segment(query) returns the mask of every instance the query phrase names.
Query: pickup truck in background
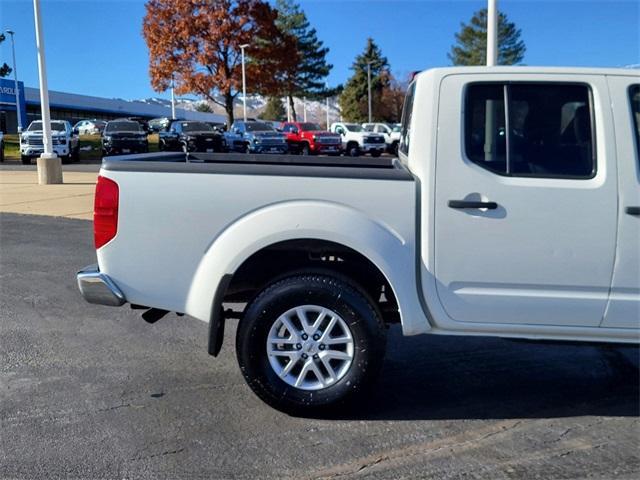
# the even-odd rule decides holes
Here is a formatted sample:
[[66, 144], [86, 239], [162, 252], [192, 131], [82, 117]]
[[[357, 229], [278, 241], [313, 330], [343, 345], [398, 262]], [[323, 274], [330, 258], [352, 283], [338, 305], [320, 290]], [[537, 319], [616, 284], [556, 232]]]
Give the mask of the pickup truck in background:
[[[70, 163], [79, 158], [79, 137], [68, 121], [51, 120], [52, 148], [56, 155], [61, 158], [62, 163]], [[33, 158], [39, 157], [44, 151], [42, 123], [39, 119], [31, 122], [28, 128], [20, 134], [20, 146], [21, 160], [23, 164], [31, 164]]]
[[341, 138], [339, 135], [324, 130], [318, 124], [309, 122], [284, 122], [280, 125], [280, 129], [286, 136], [290, 151], [306, 155], [322, 154], [335, 155], [340, 155], [342, 146]]
[[149, 149], [147, 134], [140, 123], [136, 121], [127, 119], [111, 120], [106, 125], [101, 139], [103, 156], [108, 156], [137, 153], [147, 153]]
[[368, 153], [374, 157], [378, 157], [385, 151], [385, 140], [383, 135], [366, 132], [360, 124], [339, 122], [331, 124], [330, 131], [339, 134], [342, 138], [342, 148], [346, 155], [353, 157]]
[[[91, 303], [145, 307], [144, 319], [153, 322], [169, 311], [184, 313], [208, 323], [209, 354], [219, 354], [226, 320], [239, 317], [235, 351], [244, 377], [257, 396], [282, 411], [306, 414], [351, 400], [372, 383], [384, 360], [386, 327], [397, 322], [405, 335], [428, 334], [493, 336], [518, 339], [582, 342], [639, 343], [640, 326], [640, 79], [635, 71], [610, 69], [514, 67], [457, 67], [430, 70], [417, 75], [408, 88], [402, 120], [399, 159], [381, 158], [364, 159], [216, 154], [154, 154], [103, 163], [96, 189], [94, 226], [98, 263], [78, 272], [78, 285], [85, 299]], [[247, 305], [237, 312], [222, 307], [228, 301]]]
[[247, 121], [235, 121], [229, 130], [224, 135], [226, 145], [228, 150], [233, 152], [252, 153], [268, 153], [283, 154], [288, 152], [288, 147], [285, 135], [274, 128], [272, 124], [262, 121], [249, 120]]
[[207, 123], [198, 121], [174, 121], [166, 131], [159, 131], [159, 151], [206, 152], [222, 152], [224, 143], [223, 135]]
[[372, 123], [364, 123], [363, 126], [364, 130], [369, 132], [378, 133], [384, 137], [387, 151], [392, 154], [397, 155], [400, 138], [401, 124]]

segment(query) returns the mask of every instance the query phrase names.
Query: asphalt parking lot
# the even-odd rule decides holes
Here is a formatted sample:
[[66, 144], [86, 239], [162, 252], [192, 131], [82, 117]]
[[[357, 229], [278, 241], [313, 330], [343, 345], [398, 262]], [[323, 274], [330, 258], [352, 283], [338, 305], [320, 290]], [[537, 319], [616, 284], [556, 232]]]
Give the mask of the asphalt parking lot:
[[89, 221], [0, 213], [0, 478], [352, 478], [524, 479], [636, 479], [640, 471], [640, 411], [638, 349], [519, 343], [496, 339], [423, 336], [402, 339], [397, 328], [390, 330], [387, 359], [377, 389], [358, 407], [335, 418], [307, 419], [285, 416], [261, 403], [244, 383], [236, 364], [233, 345], [234, 325], [228, 328], [221, 356], [215, 359], [206, 354], [206, 325], [191, 318], [171, 315], [151, 326], [130, 309], [92, 306], [82, 301], [75, 284], [75, 270], [95, 261]]

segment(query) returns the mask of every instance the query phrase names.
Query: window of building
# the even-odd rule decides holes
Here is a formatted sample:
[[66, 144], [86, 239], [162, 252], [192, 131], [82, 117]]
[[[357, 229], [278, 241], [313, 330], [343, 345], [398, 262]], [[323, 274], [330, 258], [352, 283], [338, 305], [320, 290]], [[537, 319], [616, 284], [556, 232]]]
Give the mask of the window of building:
[[468, 87], [466, 94], [465, 119], [465, 151], [469, 160], [489, 170], [502, 175], [560, 178], [592, 178], [596, 168], [592, 113], [589, 88], [585, 85], [541, 83], [535, 84], [514, 83], [510, 84], [475, 84]]

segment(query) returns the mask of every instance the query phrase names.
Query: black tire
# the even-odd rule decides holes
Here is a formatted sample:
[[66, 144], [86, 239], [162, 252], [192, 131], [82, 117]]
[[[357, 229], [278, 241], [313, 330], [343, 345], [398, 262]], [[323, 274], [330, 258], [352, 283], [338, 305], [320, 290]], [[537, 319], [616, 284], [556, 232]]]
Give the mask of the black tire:
[[399, 141], [398, 143], [397, 141], [392, 144], [392, 154], [397, 156], [398, 155]]
[[73, 149], [72, 154], [72, 161], [74, 162], [78, 162], [80, 159], [80, 147], [78, 142], [78, 145]]
[[5, 158], [4, 151], [4, 142], [0, 142], [0, 162], [4, 162]]
[[244, 151], [245, 154], [252, 154], [250, 144], [246, 143], [248, 144], [245, 144]]
[[373, 150], [372, 152], [371, 150], [371, 156], [375, 158], [380, 157], [381, 155], [381, 151], [377, 150]]
[[304, 142], [302, 145], [300, 152], [300, 154], [304, 156], [308, 156], [311, 155], [310, 148], [308, 143]]
[[166, 150], [165, 143], [163, 139], [160, 139], [158, 145], [158, 146], [159, 151], [164, 151]]
[[360, 154], [360, 149], [357, 143], [351, 143], [347, 145], [346, 155], [350, 156], [351, 157], [358, 157]]
[[[278, 410], [295, 415], [306, 415], [326, 413], [337, 406], [353, 400], [373, 383], [382, 366], [386, 344], [386, 330], [380, 314], [373, 301], [357, 287], [349, 282], [323, 273], [310, 273], [289, 276], [273, 283], [260, 292], [248, 305], [238, 327], [236, 338], [236, 352], [241, 371], [250, 388], [265, 402]], [[266, 349], [267, 337], [272, 326], [282, 314], [295, 307], [314, 305], [334, 311], [349, 328], [353, 341], [353, 356], [351, 362], [340, 378], [332, 384], [316, 390], [307, 390], [293, 386], [281, 379], [271, 365]]]
[[31, 157], [23, 155], [21, 155], [21, 158], [22, 164], [29, 165], [31, 164]]
[[61, 158], [61, 163], [64, 164], [70, 164], [72, 160], [72, 156], [70, 152], [68, 155], [63, 156], [59, 157]]

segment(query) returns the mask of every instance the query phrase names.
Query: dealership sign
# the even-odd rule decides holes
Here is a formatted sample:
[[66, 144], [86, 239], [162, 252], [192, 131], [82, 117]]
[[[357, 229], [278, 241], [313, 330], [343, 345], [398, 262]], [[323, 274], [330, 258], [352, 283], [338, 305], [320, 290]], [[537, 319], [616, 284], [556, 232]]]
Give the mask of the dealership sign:
[[[0, 78], [0, 110], [11, 111], [16, 111], [15, 81], [9, 79]], [[26, 120], [26, 107], [23, 82], [18, 82], [19, 98], [19, 103], [23, 121], [24, 123]]]

